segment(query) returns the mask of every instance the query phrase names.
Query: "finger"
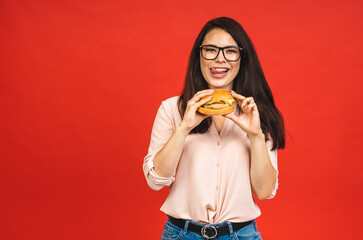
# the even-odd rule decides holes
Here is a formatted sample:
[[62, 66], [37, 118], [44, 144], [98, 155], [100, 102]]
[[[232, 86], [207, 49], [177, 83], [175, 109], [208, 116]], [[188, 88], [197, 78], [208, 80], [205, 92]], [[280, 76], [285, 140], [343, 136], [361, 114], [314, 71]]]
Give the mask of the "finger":
[[244, 108], [246, 114], [249, 114], [253, 112], [257, 112], [258, 114], [258, 109], [256, 104], [254, 103], [252, 103], [248, 105]]
[[246, 106], [247, 113], [251, 113], [252, 109], [252, 105], [254, 104], [250, 104]]
[[254, 111], [258, 112], [258, 108], [256, 104], [257, 103], [253, 103], [247, 106], [252, 110], [250, 111]]
[[203, 90], [196, 93], [189, 101], [193, 104], [194, 104], [200, 100], [202, 98], [209, 95], [212, 95], [215, 90], [213, 89], [205, 89], [207, 90]]
[[231, 93], [232, 95], [235, 99], [238, 105], [241, 106], [242, 103], [245, 98], [246, 100], [246, 97], [242, 95], [238, 94], [232, 90], [231, 89]]
[[205, 99], [199, 101], [195, 104], [192, 106], [198, 108], [200, 107], [211, 100], [212, 98], [212, 96], [210, 96]]
[[197, 109], [212, 99], [212, 96], [210, 96], [205, 99], [199, 101], [190, 105], [189, 105], [188, 109], [194, 112], [197, 112]]
[[248, 105], [254, 103], [254, 99], [251, 97], [247, 97], [249, 98], [245, 98], [242, 103], [241, 106], [241, 108], [243, 108]]
[[252, 103], [248, 105], [248, 108], [252, 109], [256, 107], [256, 104], [254, 103]]
[[239, 100], [244, 100], [246, 97], [242, 95], [238, 94], [232, 90], [230, 91], [233, 97]]
[[200, 95], [204, 95], [208, 94], [206, 95], [213, 93], [214, 93], [215, 89], [207, 89], [199, 91], [192, 97], [196, 96], [199, 97]]
[[248, 103], [247, 105], [245, 100], [241, 105], [241, 109], [243, 113], [248, 113]]
[[216, 89], [203, 89], [205, 90], [201, 90], [196, 93], [196, 94], [210, 91], [214, 92]]

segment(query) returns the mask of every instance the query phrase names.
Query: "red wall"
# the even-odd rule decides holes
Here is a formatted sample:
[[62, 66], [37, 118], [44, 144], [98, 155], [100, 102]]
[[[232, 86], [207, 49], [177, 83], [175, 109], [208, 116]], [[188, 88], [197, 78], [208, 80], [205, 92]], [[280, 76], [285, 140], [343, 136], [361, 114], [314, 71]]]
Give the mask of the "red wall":
[[287, 149], [279, 152], [280, 185], [276, 199], [259, 202], [263, 215], [256, 220], [264, 239], [361, 239], [362, 193], [362, 108], [359, 94], [362, 88], [362, 3], [356, 0], [338, 1], [319, 0], [297, 1], [197, 1], [193, 0], [183, 1], [93, 1], [70, 0], [62, 1], [24, 1], [0, 1], [0, 231], [0, 239], [38, 239], [159, 239], [166, 216], [158, 210], [167, 195], [167, 189], [155, 192], [148, 188], [142, 172], [142, 161], [147, 152], [154, 117], [161, 101], [179, 93], [183, 85], [188, 56], [196, 36], [206, 21], [218, 16], [229, 16], [239, 21], [252, 38], [278, 106], [284, 115], [288, 132]]

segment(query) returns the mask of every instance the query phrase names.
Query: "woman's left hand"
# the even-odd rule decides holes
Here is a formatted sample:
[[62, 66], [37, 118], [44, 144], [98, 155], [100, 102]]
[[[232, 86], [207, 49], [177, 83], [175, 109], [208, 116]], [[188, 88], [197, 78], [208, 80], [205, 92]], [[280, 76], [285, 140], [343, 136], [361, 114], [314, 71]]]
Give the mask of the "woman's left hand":
[[262, 133], [262, 130], [260, 124], [259, 112], [256, 104], [254, 101], [253, 97], [246, 97], [238, 94], [233, 91], [231, 91], [232, 96], [234, 97], [237, 103], [240, 107], [242, 111], [240, 115], [238, 116], [232, 113], [226, 115], [224, 116], [234, 121], [239, 127], [246, 132], [249, 137], [258, 135]]

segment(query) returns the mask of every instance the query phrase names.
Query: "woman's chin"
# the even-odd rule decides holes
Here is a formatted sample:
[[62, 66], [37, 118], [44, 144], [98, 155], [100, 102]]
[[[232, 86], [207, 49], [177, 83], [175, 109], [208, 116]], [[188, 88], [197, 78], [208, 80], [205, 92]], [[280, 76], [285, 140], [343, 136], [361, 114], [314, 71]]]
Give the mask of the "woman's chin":
[[225, 79], [212, 79], [214, 80], [207, 81], [209, 88], [214, 89], [221, 89], [232, 90], [233, 85], [233, 81], [229, 82]]

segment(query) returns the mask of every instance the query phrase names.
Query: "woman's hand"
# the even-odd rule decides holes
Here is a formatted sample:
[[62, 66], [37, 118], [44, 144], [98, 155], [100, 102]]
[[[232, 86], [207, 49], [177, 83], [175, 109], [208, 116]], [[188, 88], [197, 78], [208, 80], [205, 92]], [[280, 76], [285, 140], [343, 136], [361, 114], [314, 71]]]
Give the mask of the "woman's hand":
[[187, 106], [182, 122], [180, 126], [187, 130], [188, 132], [201, 123], [201, 121], [208, 117], [210, 117], [197, 112], [197, 109], [206, 103], [211, 100], [211, 96], [201, 101], [199, 100], [202, 98], [212, 94], [214, 91], [214, 89], [206, 89], [208, 90], [203, 90], [198, 92], [188, 101]]
[[246, 132], [249, 137], [257, 136], [263, 134], [260, 124], [259, 112], [257, 106], [252, 97], [245, 97], [236, 93], [233, 91], [231, 91], [232, 96], [236, 99], [237, 104], [239, 105], [242, 111], [242, 113], [238, 116], [232, 113], [226, 115], [224, 116], [234, 121], [239, 127]]

